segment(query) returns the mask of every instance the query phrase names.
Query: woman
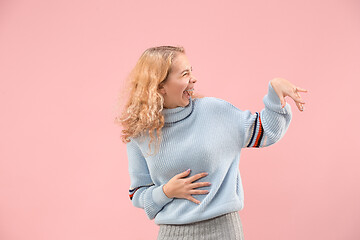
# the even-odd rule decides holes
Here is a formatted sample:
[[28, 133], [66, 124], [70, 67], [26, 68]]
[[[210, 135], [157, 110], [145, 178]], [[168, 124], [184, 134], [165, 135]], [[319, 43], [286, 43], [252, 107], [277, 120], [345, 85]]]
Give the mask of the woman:
[[[295, 86], [284, 78], [275, 78], [268, 83], [268, 94], [263, 97], [265, 108], [260, 112], [253, 114], [248, 110], [242, 111], [226, 101], [215, 97], [205, 97], [194, 94], [196, 79], [192, 73], [192, 69], [183, 47], [161, 46], [147, 49], [140, 58], [129, 76], [130, 94], [120, 121], [124, 129], [122, 139], [126, 143], [131, 184], [129, 194], [133, 206], [144, 209], [149, 219], [155, 219], [155, 223], [160, 225], [158, 239], [244, 239], [243, 229], [238, 212], [244, 208], [244, 196], [240, 173], [238, 169], [241, 149], [247, 147], [265, 147], [273, 144], [281, 139], [288, 128], [292, 115], [290, 105], [286, 103], [284, 97], [289, 96], [294, 100], [299, 110], [303, 111], [304, 102], [298, 92], [308, 91]], [[153, 148], [152, 142], [156, 145], [154, 154], [149, 153]]]

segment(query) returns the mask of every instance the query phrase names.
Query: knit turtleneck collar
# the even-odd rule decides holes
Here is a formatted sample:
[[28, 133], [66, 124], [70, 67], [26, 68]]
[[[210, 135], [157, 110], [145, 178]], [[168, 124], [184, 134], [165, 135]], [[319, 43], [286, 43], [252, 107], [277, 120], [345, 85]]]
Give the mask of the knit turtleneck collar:
[[190, 95], [189, 104], [184, 107], [168, 108], [163, 108], [161, 112], [164, 116], [165, 120], [165, 125], [167, 125], [175, 123], [183, 120], [188, 117], [192, 113], [194, 106], [193, 100]]

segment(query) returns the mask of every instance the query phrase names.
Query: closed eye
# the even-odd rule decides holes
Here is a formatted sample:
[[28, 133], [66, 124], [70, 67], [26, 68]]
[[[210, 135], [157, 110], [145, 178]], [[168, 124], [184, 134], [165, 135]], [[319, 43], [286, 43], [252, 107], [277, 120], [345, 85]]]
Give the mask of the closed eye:
[[[188, 74], [188, 72], [187, 72], [182, 75], [183, 76], [184, 76]], [[193, 69], [191, 66], [191, 71], [192, 73]], [[188, 71], [188, 70], [187, 69], [187, 71]]]

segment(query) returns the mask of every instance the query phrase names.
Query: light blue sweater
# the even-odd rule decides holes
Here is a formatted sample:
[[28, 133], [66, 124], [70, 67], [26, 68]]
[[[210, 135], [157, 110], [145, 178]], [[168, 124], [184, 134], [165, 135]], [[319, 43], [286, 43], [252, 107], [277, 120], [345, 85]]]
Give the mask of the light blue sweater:
[[[165, 125], [162, 129], [162, 140], [159, 152], [153, 156], [148, 156], [149, 151], [148, 144], [150, 139], [148, 134], [144, 135], [146, 140], [131, 137], [131, 142], [127, 143], [128, 168], [131, 182], [129, 193], [133, 206], [144, 209], [149, 219], [155, 219], [155, 224], [185, 224], [208, 219], [230, 212], [242, 210], [244, 206], [244, 193], [239, 168], [240, 153], [243, 147], [265, 147], [273, 144], [281, 139], [287, 130], [292, 117], [291, 106], [287, 103], [283, 109], [279, 98], [269, 82], [268, 87], [268, 93], [264, 96], [263, 101], [265, 108], [253, 114], [248, 110], [242, 111], [227, 101], [213, 97], [207, 97], [196, 99], [190, 98], [190, 102], [187, 106], [161, 110], [165, 120]], [[189, 200], [181, 198], [168, 198], [163, 191], [163, 185], [176, 175], [190, 168], [191, 172], [187, 177], [203, 172], [210, 173], [205, 177], [201, 178], [195, 182], [211, 182], [210, 186], [195, 188], [199, 190], [209, 190], [208, 194], [191, 195], [202, 203], [197, 204]], [[156, 150], [153, 144], [151, 154]]]

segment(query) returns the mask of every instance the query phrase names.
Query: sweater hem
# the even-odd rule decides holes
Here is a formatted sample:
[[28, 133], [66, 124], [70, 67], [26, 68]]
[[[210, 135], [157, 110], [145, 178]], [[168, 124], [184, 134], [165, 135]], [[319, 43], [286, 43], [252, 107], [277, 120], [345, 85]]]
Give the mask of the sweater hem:
[[234, 200], [236, 201], [227, 202], [221, 205], [217, 206], [215, 211], [212, 211], [211, 213], [204, 211], [193, 214], [191, 215], [195, 217], [188, 218], [190, 217], [186, 216], [182, 218], [180, 217], [168, 219], [159, 219], [155, 217], [155, 224], [159, 225], [162, 224], [169, 224], [176, 225], [187, 224], [201, 221], [206, 220], [217, 217], [218, 216], [232, 212], [239, 211], [243, 209], [243, 201], [238, 200]]

